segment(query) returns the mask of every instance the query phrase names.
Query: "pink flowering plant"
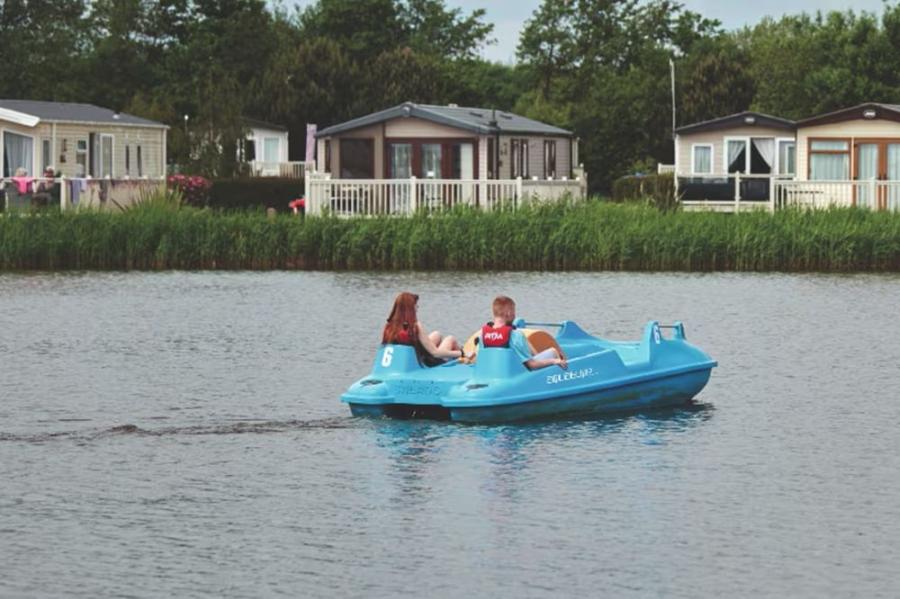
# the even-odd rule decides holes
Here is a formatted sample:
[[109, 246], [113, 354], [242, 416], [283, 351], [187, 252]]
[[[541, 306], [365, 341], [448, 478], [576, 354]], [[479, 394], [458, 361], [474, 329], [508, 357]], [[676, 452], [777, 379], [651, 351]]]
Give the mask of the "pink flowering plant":
[[180, 193], [185, 203], [189, 205], [198, 207], [207, 205], [209, 200], [209, 193], [212, 183], [209, 179], [198, 175], [190, 175], [176, 174], [168, 177], [167, 181], [169, 189], [176, 190]]

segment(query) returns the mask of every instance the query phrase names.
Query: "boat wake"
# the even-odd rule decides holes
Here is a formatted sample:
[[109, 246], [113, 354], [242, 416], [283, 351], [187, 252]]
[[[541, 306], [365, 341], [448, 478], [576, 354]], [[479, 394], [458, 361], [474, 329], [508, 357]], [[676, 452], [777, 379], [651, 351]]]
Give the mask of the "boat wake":
[[143, 428], [131, 423], [97, 429], [87, 429], [25, 434], [9, 433], [0, 431], [0, 442], [41, 443], [58, 440], [71, 440], [85, 442], [125, 436], [150, 437], [193, 435], [224, 435], [286, 433], [305, 430], [347, 429], [359, 426], [359, 421], [350, 417], [338, 417], [314, 420], [252, 421], [242, 421], [217, 424], [153, 428]]

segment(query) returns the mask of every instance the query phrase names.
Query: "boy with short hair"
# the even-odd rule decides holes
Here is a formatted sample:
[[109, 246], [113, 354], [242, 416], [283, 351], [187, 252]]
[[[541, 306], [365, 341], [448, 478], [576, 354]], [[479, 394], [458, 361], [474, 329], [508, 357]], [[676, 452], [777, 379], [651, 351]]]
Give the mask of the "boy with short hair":
[[564, 369], [567, 369], [567, 360], [559, 354], [555, 348], [550, 348], [534, 356], [524, 333], [516, 329], [512, 324], [516, 317], [515, 308], [515, 303], [510, 297], [500, 295], [495, 298], [492, 305], [493, 321], [483, 326], [478, 338], [478, 343], [484, 347], [508, 347], [514, 351], [526, 367], [533, 370], [553, 365], [557, 365]]

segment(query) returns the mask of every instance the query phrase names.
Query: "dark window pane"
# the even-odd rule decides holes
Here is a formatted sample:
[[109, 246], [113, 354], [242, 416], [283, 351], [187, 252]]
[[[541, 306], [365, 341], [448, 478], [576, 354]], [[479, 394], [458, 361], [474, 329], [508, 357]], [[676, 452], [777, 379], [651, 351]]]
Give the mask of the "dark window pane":
[[341, 139], [340, 144], [340, 166], [341, 178], [354, 179], [374, 179], [374, 144], [372, 139]]

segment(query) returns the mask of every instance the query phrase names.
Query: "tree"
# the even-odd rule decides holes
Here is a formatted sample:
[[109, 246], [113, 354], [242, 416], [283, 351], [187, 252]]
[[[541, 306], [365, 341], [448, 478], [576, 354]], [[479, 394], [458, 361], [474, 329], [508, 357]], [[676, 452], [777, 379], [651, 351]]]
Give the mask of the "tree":
[[406, 42], [405, 32], [400, 17], [400, 8], [395, 0], [319, 0], [300, 13], [299, 25], [304, 38], [322, 38], [336, 42], [351, 59], [359, 63], [366, 62]]
[[493, 41], [489, 37], [493, 29], [493, 24], [483, 22], [485, 9], [477, 9], [465, 17], [460, 8], [447, 9], [444, 0], [407, 0], [399, 8], [399, 17], [406, 32], [408, 46], [415, 51], [449, 59], [470, 59], [475, 58], [477, 50], [486, 44]]
[[85, 0], [48, 0], [40, 2], [21, 0], [6, 0], [0, 3], [0, 97], [54, 100], [77, 100], [89, 85], [83, 76], [83, 60], [86, 37], [83, 25], [86, 9]]
[[737, 45], [731, 37], [723, 37], [713, 39], [699, 47], [689, 56], [679, 64], [680, 102], [680, 124], [687, 124], [715, 118], [743, 111], [750, 108], [754, 99], [756, 86], [750, 71], [751, 60], [746, 51]]

